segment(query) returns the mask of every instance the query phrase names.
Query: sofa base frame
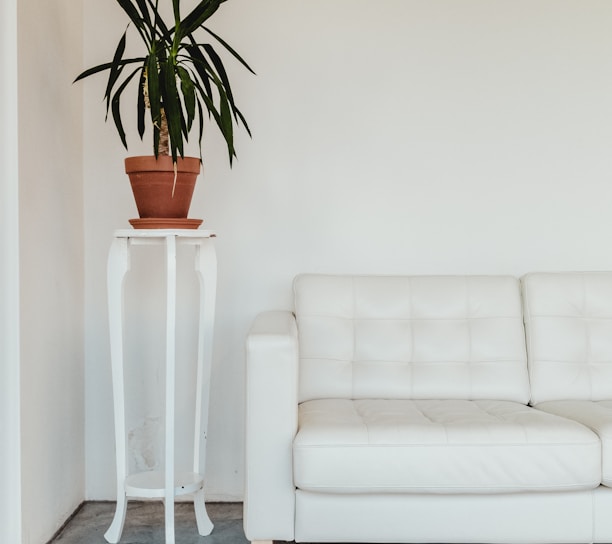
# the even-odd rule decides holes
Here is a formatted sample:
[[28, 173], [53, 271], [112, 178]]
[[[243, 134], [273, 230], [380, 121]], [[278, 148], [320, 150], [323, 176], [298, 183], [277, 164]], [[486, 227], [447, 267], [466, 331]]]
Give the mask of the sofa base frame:
[[612, 543], [612, 489], [601, 486], [594, 490], [563, 492], [539, 492], [479, 495], [475, 494], [445, 495], [428, 494], [396, 495], [324, 494], [296, 491], [295, 542], [408, 542], [431, 543], [435, 542], [520, 544], [545, 543]]

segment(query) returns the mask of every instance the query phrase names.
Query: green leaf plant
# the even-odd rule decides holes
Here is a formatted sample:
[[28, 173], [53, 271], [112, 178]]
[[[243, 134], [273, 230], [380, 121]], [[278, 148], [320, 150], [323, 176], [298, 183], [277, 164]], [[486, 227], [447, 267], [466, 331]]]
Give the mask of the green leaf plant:
[[[110, 111], [122, 143], [127, 150], [126, 135], [121, 116], [121, 98], [132, 80], [138, 80], [137, 99], [137, 127], [141, 140], [145, 134], [146, 111], [149, 111], [153, 129], [153, 148], [155, 156], [170, 155], [176, 165], [178, 156], [183, 157], [185, 144], [196, 120], [199, 133], [200, 160], [202, 156], [202, 142], [206, 117], [217, 125], [226, 142], [231, 166], [236, 155], [234, 144], [234, 125], [242, 124], [249, 135], [252, 135], [245, 118], [236, 106], [227, 73], [221, 58], [210, 43], [203, 43], [195, 37], [196, 32], [204, 32], [248, 70], [254, 72], [235, 50], [219, 36], [204, 25], [225, 0], [201, 0], [185, 17], [181, 17], [180, 0], [172, 0], [173, 24], [165, 24], [159, 12], [159, 0], [116, 0], [131, 20], [120, 39], [111, 62], [95, 66], [79, 74], [75, 82], [104, 71], [109, 71], [104, 97], [106, 104], [106, 119]], [[128, 27], [134, 26], [146, 48], [145, 56], [124, 59]]]

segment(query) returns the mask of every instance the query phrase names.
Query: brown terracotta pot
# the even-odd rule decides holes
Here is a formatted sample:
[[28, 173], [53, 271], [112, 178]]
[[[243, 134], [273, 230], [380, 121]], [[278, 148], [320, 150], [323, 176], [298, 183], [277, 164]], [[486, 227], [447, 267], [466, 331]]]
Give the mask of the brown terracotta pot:
[[201, 170], [200, 159], [191, 157], [178, 158], [176, 184], [173, 164], [171, 156], [159, 156], [156, 160], [155, 156], [138, 156], [125, 158], [125, 170], [129, 177], [140, 218], [187, 218], [197, 177]]

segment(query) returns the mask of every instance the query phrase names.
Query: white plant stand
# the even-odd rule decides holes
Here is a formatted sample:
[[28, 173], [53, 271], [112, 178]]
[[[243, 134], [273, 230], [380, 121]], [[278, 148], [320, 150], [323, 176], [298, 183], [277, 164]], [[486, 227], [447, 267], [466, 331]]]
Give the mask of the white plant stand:
[[[217, 263], [212, 230], [116, 230], [109, 254], [107, 272], [110, 337], [113, 387], [117, 477], [117, 504], [113, 521], [104, 536], [109, 543], [118, 544], [122, 534], [129, 498], [160, 499], [164, 502], [166, 544], [175, 544], [174, 517], [175, 497], [193, 494], [198, 533], [204, 537], [212, 532], [213, 525], [206, 511], [204, 492], [205, 447], [200, 451], [200, 441], [206, 442], [209, 392], [216, 290]], [[166, 285], [166, 380], [165, 403], [165, 470], [128, 474], [126, 431], [123, 338], [123, 280], [130, 267], [130, 250], [133, 245], [165, 245], [167, 270]], [[178, 245], [189, 245], [195, 248], [195, 268], [200, 284], [199, 322], [193, 464], [193, 472], [175, 473], [174, 458], [175, 389], [176, 259]]]

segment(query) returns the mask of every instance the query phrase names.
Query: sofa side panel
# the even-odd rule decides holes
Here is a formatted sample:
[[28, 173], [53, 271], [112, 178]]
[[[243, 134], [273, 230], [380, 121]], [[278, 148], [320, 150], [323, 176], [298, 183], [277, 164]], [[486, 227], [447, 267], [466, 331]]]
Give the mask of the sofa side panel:
[[258, 316], [247, 338], [246, 399], [246, 475], [244, 505], [244, 526], [248, 540], [283, 540], [290, 541], [294, 539], [295, 493], [293, 478], [292, 445], [297, 429], [298, 403], [297, 398], [298, 355], [297, 334], [295, 320], [291, 312], [268, 312]]

